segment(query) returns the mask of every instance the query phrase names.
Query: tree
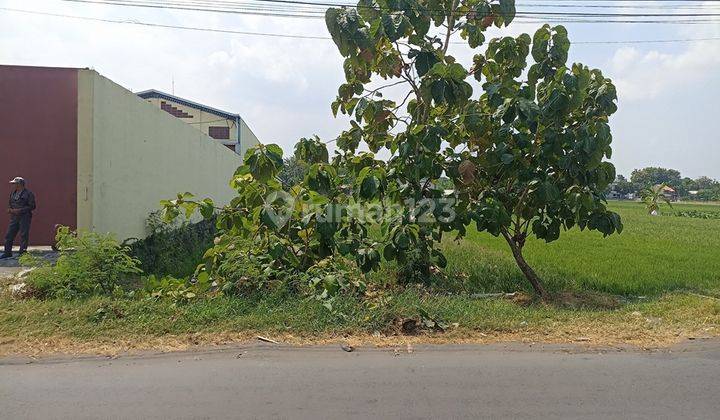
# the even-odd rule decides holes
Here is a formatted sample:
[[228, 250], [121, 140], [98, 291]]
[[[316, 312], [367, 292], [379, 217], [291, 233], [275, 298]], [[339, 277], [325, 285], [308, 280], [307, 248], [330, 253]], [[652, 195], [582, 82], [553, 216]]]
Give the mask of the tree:
[[629, 181], [622, 175], [617, 175], [617, 176], [613, 185], [613, 189], [619, 194], [626, 195], [638, 191], [635, 185]]
[[711, 189], [720, 185], [720, 183], [717, 181], [713, 179], [706, 176], [701, 176], [694, 181], [696, 189], [698, 190], [702, 190]]
[[[531, 38], [528, 34], [486, 40], [484, 33], [490, 26], [507, 27], [515, 18], [515, 3], [510, 0], [407, 0], [403, 2], [360, 0], [356, 8], [329, 8], [325, 14], [326, 25], [343, 59], [345, 78], [331, 111], [351, 116], [350, 127], [336, 139], [337, 151], [331, 161], [324, 143], [317, 138], [300, 140], [295, 155], [310, 166], [304, 181], [290, 192], [294, 202], [313, 203], [317, 210], [307, 215], [298, 214], [296, 204], [283, 223], [277, 223], [275, 201], [262, 198], [280, 187], [272, 180], [282, 165], [282, 151], [272, 144], [249, 151], [233, 182], [241, 196], [220, 213], [218, 224], [229, 235], [241, 233], [263, 239], [275, 262], [286, 261], [300, 269], [332, 254], [351, 256], [365, 273], [378, 267], [382, 258], [402, 264], [419, 261], [421, 265], [445, 267], [447, 261], [437, 246], [445, 234], [464, 236], [469, 225], [505, 239], [522, 273], [540, 296], [548, 296], [541, 280], [522, 256], [527, 237], [532, 235], [549, 243], [559, 238], [561, 231], [577, 227], [609, 234], [622, 231], [621, 217], [607, 209], [603, 191], [615, 178], [615, 169], [610, 162], [612, 138], [607, 118], [617, 110], [615, 86], [598, 70], [567, 62], [570, 44], [565, 27], [544, 25]], [[370, 223], [352, 217], [345, 204], [385, 207], [401, 205], [401, 212], [381, 218], [381, 240], [368, 236]], [[472, 66], [468, 69], [448, 53], [452, 34], [457, 32], [474, 53]], [[455, 184], [455, 194], [448, 196], [437, 186], [444, 175]], [[167, 204], [171, 214], [179, 206], [193, 206], [183, 196]], [[405, 91], [394, 99], [382, 95], [390, 86]], [[227, 240], [221, 238], [211, 255], [221, 257]], [[382, 149], [390, 157], [385, 162], [375, 157]], [[369, 152], [356, 152], [362, 144]], [[487, 45], [484, 54], [476, 48]]]
[[676, 170], [658, 167], [647, 167], [645, 168], [633, 170], [631, 174], [631, 182], [632, 182], [642, 189], [662, 184], [665, 184], [676, 189], [681, 188], [683, 184], [681, 177], [680, 172]]
[[672, 208], [672, 205], [669, 200], [664, 194], [664, 191], [667, 186], [666, 184], [661, 184], [648, 187], [640, 190], [640, 195], [642, 200], [645, 204], [649, 215], [657, 215], [659, 211], [660, 202], [664, 202]]
[[[409, 217], [392, 222], [384, 230], [389, 233], [385, 256], [401, 260], [409, 241], [394, 233], [412, 229], [411, 241], [426, 256], [437, 256], [436, 261], [445, 262], [433, 245], [441, 239], [443, 232], [457, 231], [460, 237], [472, 221], [479, 230], [505, 237], [521, 270], [540, 296], [546, 294], [540, 280], [524, 259], [522, 251], [529, 233], [550, 243], [558, 238], [561, 230], [577, 226], [610, 234], [623, 229], [618, 215], [605, 209], [603, 191], [615, 177], [615, 167], [602, 159], [611, 155], [611, 136], [607, 117], [616, 111], [616, 87], [598, 71], [579, 64], [566, 65], [570, 43], [564, 27], [544, 25], [532, 38], [527, 34], [490, 40], [485, 54], [474, 54], [472, 68], [466, 69], [447, 52], [452, 32], [458, 31], [472, 49], [486, 42], [483, 32], [491, 25], [506, 26], [514, 19], [515, 6], [513, 1], [410, 2], [401, 9], [387, 3], [363, 2], [359, 5], [380, 4], [382, 8], [330, 9], [325, 16], [329, 31], [345, 60], [346, 83], [341, 86], [332, 110], [356, 116], [351, 128], [337, 140], [342, 153], [351, 154], [363, 140], [373, 153], [385, 147], [393, 154], [387, 164], [388, 195], [400, 200], [437, 200], [442, 196], [430, 187], [444, 172], [454, 181], [459, 192], [454, 221], [443, 222], [436, 213], [431, 223], [419, 224]], [[372, 76], [396, 80], [408, 86], [407, 98], [399, 103], [375, 95], [378, 89], [365, 89]], [[482, 93], [474, 98], [470, 77], [482, 84]], [[444, 36], [429, 35], [430, 26], [445, 28]], [[522, 81], [529, 54], [533, 58], [526, 81]], [[405, 114], [397, 115], [406, 104]]]
[[695, 180], [692, 179], [688, 177], [686, 177], [681, 179], [680, 188], [685, 194], [690, 191], [698, 190], [698, 186]]
[[711, 188], [698, 191], [697, 199], [705, 201], [720, 201], [720, 185], [716, 185]]
[[284, 159], [282, 169], [278, 174], [278, 178], [286, 191], [289, 191], [293, 187], [303, 182], [306, 173], [307, 175], [308, 168], [307, 164], [298, 160], [293, 156], [288, 158]]

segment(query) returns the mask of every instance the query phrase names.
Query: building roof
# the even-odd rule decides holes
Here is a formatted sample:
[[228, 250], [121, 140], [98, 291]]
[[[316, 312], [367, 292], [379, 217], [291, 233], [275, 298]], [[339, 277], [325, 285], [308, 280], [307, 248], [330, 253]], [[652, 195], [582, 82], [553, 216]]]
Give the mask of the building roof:
[[168, 100], [193, 108], [225, 118], [230, 119], [241, 119], [241, 117], [237, 114], [227, 112], [205, 105], [192, 101], [154, 89], [151, 89], [136, 93], [138, 96], [144, 99], [156, 98]]

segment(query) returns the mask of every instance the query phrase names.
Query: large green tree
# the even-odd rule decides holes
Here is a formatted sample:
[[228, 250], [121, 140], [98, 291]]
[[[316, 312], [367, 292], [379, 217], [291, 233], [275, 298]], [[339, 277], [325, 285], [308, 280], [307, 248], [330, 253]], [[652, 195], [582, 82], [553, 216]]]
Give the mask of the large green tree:
[[615, 191], [620, 194], [626, 195], [637, 191], [637, 187], [633, 183], [629, 181], [622, 175], [617, 175], [617, 176], [612, 186]]
[[631, 182], [638, 186], [640, 188], [647, 188], [661, 184], [665, 184], [674, 188], [681, 188], [683, 184], [680, 172], [674, 169], [671, 169], [659, 167], [647, 167], [645, 168], [633, 170], [631, 174]]
[[[544, 25], [534, 33], [486, 40], [485, 33], [490, 26], [503, 27], [512, 23], [517, 9], [512, 0], [360, 0], [356, 7], [329, 8], [326, 14], [326, 25], [343, 59], [344, 80], [331, 111], [351, 116], [350, 127], [336, 139], [337, 151], [332, 160], [320, 139], [302, 139], [296, 148], [296, 157], [310, 165], [305, 181], [290, 192], [293, 208], [278, 219], [277, 193], [282, 187], [274, 178], [282, 166], [282, 150], [270, 144], [250, 151], [232, 183], [240, 196], [221, 212], [218, 223], [224, 233], [208, 256], [220, 259], [231, 235], [243, 234], [262, 241], [275, 260], [303, 269], [332, 254], [351, 255], [364, 272], [377, 268], [383, 258], [405, 264], [412, 259], [427, 267], [447, 264], [437, 245], [448, 232], [462, 238], [468, 226], [505, 238], [521, 271], [539, 295], [547, 296], [542, 281], [525, 260], [523, 251], [528, 235], [550, 242], [558, 239], [563, 230], [574, 228], [597, 230], [606, 235], [623, 230], [619, 216], [607, 209], [603, 192], [615, 178], [615, 169], [609, 162], [612, 138], [607, 118], [616, 111], [616, 87], [599, 70], [567, 62], [570, 43], [565, 27]], [[403, 210], [380, 218], [382, 238], [368, 236], [370, 222], [358, 219], [342, 207], [348, 204], [399, 206]], [[171, 214], [179, 206], [209, 208], [206, 202], [192, 204], [183, 196], [167, 204]], [[472, 65], [465, 65], [449, 51], [452, 39], [463, 41], [451, 50], [471, 54]], [[440, 185], [444, 176], [451, 179], [457, 192], [448, 196]], [[303, 214], [298, 203], [314, 203], [315, 212]], [[389, 158], [380, 161], [375, 155], [382, 150]]]
[[[561, 230], [577, 226], [610, 234], [623, 228], [618, 215], [606, 209], [602, 192], [615, 177], [614, 167], [603, 159], [611, 155], [608, 116], [616, 111], [614, 85], [598, 71], [579, 64], [567, 64], [570, 43], [565, 28], [545, 25], [534, 34], [493, 39], [486, 43], [484, 32], [489, 26], [508, 26], [515, 17], [514, 1], [371, 1], [360, 1], [357, 8], [327, 10], [326, 23], [344, 61], [346, 83], [340, 86], [333, 110], [354, 116], [351, 129], [343, 133], [337, 142], [342, 158], [353, 154], [362, 141], [373, 153], [386, 148], [390, 153], [384, 194], [395, 200], [413, 199], [415, 203], [441, 198], [441, 192], [433, 189], [434, 181], [446, 174], [454, 180], [458, 193], [452, 220], [441, 218], [433, 201], [433, 219], [421, 224], [409, 217], [388, 222], [385, 258], [402, 258], [408, 248], [420, 249], [423, 255], [445, 262], [434, 246], [444, 232], [456, 231], [462, 237], [468, 224], [506, 239], [521, 270], [539, 294], [546, 295], [542, 283], [523, 257], [522, 250], [529, 233], [548, 242], [558, 239]], [[400, 103], [378, 95], [379, 88], [370, 83], [378, 78], [396, 80], [408, 89]], [[457, 32], [474, 53], [469, 69], [448, 53], [452, 35]], [[412, 231], [410, 246], [404, 236], [392, 233]], [[370, 198], [380, 198], [384, 192], [380, 190]], [[476, 49], [486, 44], [485, 53]]]
[[711, 178], [706, 176], [701, 176], [694, 180], [696, 188], [694, 189], [703, 190], [717, 188], [720, 184], [717, 180]]

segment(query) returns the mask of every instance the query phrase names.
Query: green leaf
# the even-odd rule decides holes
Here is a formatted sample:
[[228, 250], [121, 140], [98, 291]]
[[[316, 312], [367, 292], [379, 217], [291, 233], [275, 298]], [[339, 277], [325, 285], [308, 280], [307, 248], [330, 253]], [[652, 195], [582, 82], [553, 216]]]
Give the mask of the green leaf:
[[516, 12], [515, 1], [513, 0], [499, 0], [500, 12], [504, 23], [506, 27], [511, 23], [515, 16]]
[[396, 251], [395, 247], [391, 244], [389, 244], [384, 247], [383, 254], [384, 258], [388, 261], [391, 261], [395, 259], [396, 255]]
[[282, 154], [282, 150], [279, 146], [274, 144], [266, 145], [261, 144], [248, 150], [245, 157], [245, 163], [248, 165], [250, 173], [255, 179], [261, 182], [267, 182], [275, 176], [279, 172], [283, 165]]
[[298, 160], [309, 164], [322, 163], [328, 163], [329, 159], [329, 156], [326, 144], [321, 141], [319, 137], [315, 135], [313, 138], [301, 138], [295, 146], [295, 156]]
[[415, 60], [415, 65], [418, 76], [422, 77], [430, 71], [430, 70], [438, 61], [434, 53], [426, 51], [422, 51], [417, 54]]
[[549, 46], [550, 37], [551, 37], [549, 25], [546, 24], [536, 31], [533, 38], [532, 52], [532, 56], [534, 60], [539, 63], [543, 62], [547, 58], [547, 54]]
[[200, 207], [200, 212], [204, 219], [211, 219], [215, 212], [214, 203], [211, 199], [207, 198], [201, 202]]

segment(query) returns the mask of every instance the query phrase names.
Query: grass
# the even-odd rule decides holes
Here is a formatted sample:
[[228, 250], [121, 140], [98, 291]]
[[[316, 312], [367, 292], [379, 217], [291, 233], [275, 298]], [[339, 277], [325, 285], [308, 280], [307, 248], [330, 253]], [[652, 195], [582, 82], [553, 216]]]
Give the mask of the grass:
[[[474, 299], [468, 296], [439, 296], [412, 289], [394, 294], [389, 303], [373, 309], [356, 300], [347, 299], [337, 303], [342, 315], [330, 313], [316, 301], [280, 296], [257, 299], [235, 299], [222, 297], [175, 306], [166, 301], [144, 301], [98, 297], [80, 301], [26, 301], [0, 300], [0, 354], [39, 354], [61, 351], [70, 353], [113, 352], [147, 349], [182, 349], [196, 345], [222, 344], [251, 339], [257, 333], [288, 343], [301, 344], [343, 340], [390, 345], [405, 342], [479, 342], [504, 340], [558, 342], [579, 341], [592, 344], [635, 344], [641, 346], [661, 346], [689, 337], [717, 336], [720, 328], [720, 302], [695, 295], [675, 294], [647, 301], [630, 303], [617, 310], [580, 310], [547, 305], [521, 305], [506, 299]], [[420, 307], [435, 320], [447, 323], [449, 327], [443, 335], [426, 331], [411, 337], [398, 333], [397, 320], [420, 317]]]
[[[368, 302], [345, 298], [336, 302], [337, 313], [328, 312], [319, 302], [281, 294], [261, 297], [201, 299], [181, 306], [162, 301], [99, 297], [83, 300], [16, 300], [0, 296], [0, 354], [22, 353], [123, 351], [137, 349], [180, 349], [200, 344], [219, 344], [252, 338], [256, 334], [268, 335], [289, 343], [321, 342], [341, 339], [392, 345], [400, 341], [426, 341], [479, 342], [501, 340], [565, 342], [578, 340], [595, 344], [629, 343], [644, 346], [665, 345], [690, 336], [720, 336], [720, 300], [710, 296], [720, 292], [720, 221], [667, 216], [649, 217], [640, 204], [613, 202], [610, 206], [622, 215], [626, 230], [621, 234], [605, 238], [593, 232], [566, 231], [558, 242], [547, 244], [529, 240], [525, 256], [543, 277], [548, 288], [561, 297], [552, 305], [506, 299], [474, 299], [474, 293], [528, 290], [503, 240], [475, 232], [459, 243], [448, 240], [443, 245], [448, 258], [447, 281], [435, 288], [383, 289], [393, 274], [393, 267], [388, 266], [369, 280], [384, 298]], [[411, 318], [419, 319], [424, 310], [431, 318], [451, 326], [442, 335], [426, 331], [415, 337], [402, 336], [396, 326], [399, 320]], [[676, 205], [675, 210], [691, 209], [719, 212], [718, 206]]]
[[[604, 238], [597, 232], [582, 232], [576, 229], [563, 233], [560, 240], [549, 244], [530, 238], [524, 251], [526, 259], [544, 279], [550, 290], [590, 290], [628, 296], [651, 296], [675, 290], [690, 290], [702, 293], [716, 293], [720, 288], [720, 221], [668, 216], [650, 217], [642, 204], [634, 202], [611, 202], [610, 208], [621, 215], [625, 228], [622, 234]], [[508, 246], [503, 239], [472, 231], [461, 243], [447, 242], [444, 247], [449, 261], [451, 276], [467, 275], [466, 288], [472, 290], [491, 291], [510, 291], [525, 287], [525, 282], [512, 259]], [[674, 210], [696, 210], [720, 212], [720, 207], [712, 205], [676, 204]]]

